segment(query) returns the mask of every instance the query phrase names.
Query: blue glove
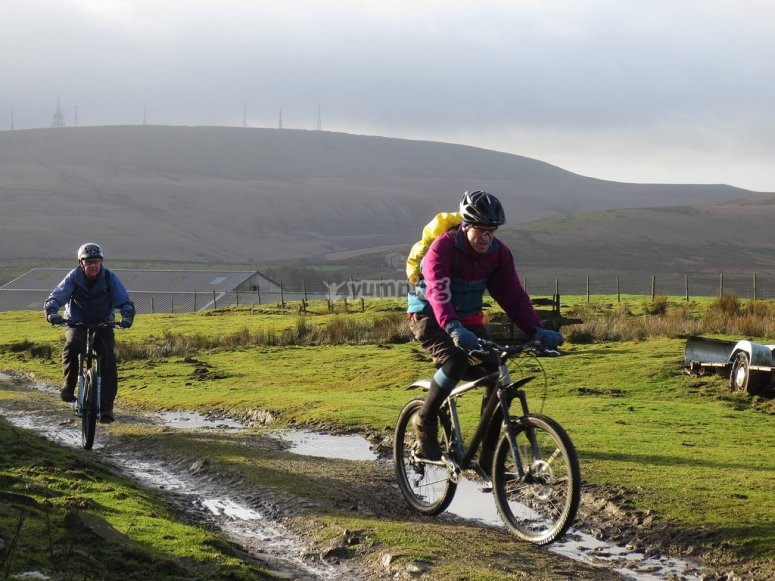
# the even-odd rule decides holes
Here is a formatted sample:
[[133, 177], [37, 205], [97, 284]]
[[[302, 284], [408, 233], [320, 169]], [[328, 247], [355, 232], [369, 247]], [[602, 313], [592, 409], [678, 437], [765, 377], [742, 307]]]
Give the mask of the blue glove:
[[120, 326], [125, 329], [127, 329], [131, 327], [133, 323], [133, 317], [123, 316], [120, 322]]
[[534, 329], [534, 338], [544, 344], [549, 349], [556, 350], [558, 346], [563, 344], [564, 338], [562, 334], [556, 331], [551, 330], [536, 326]]
[[60, 315], [57, 313], [50, 313], [52, 314], [48, 314], [46, 318], [48, 322], [52, 325], [60, 325], [64, 323], [64, 318]]
[[447, 324], [445, 330], [452, 338], [456, 346], [466, 351], [471, 351], [477, 349], [479, 346], [479, 338], [472, 332], [464, 327], [459, 321], [455, 320]]

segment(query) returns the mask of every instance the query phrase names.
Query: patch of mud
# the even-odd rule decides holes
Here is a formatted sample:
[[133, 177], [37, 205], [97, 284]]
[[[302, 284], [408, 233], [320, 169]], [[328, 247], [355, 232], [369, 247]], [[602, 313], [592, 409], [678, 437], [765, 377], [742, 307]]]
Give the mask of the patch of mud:
[[[128, 475], [146, 488], [161, 492], [165, 500], [185, 522], [211, 530], [219, 530], [229, 545], [222, 548], [243, 559], [261, 566], [280, 578], [308, 581], [348, 579], [371, 579], [371, 572], [364, 570], [360, 563], [341, 559], [329, 550], [313, 551], [304, 539], [281, 522], [285, 516], [310, 507], [306, 501], [269, 490], [252, 491], [250, 496], [240, 481], [212, 470], [205, 459], [172, 457], [157, 446], [149, 447], [147, 440], [135, 446], [113, 435], [100, 425], [91, 454], [97, 459], [118, 472]], [[81, 447], [80, 423], [65, 406], [56, 404], [53, 398], [50, 402], [1, 402], [0, 413], [16, 427], [33, 431], [57, 444], [70, 447]], [[232, 427], [230, 421], [204, 419], [196, 414], [171, 415], [160, 418], [193, 429], [216, 428], [210, 424], [215, 421], [223, 430]], [[281, 449], [286, 446], [279, 439], [265, 438], [260, 446], [270, 449]], [[33, 384], [34, 389], [50, 393], [58, 398], [58, 392], [50, 386]], [[151, 415], [147, 418], [133, 417], [132, 422], [159, 423], [159, 417]], [[29, 382], [13, 381], [17, 389], [29, 389]], [[123, 416], [119, 420], [125, 421], [130, 418]]]
[[[235, 554], [294, 579], [359, 579], [363, 581], [391, 578], [422, 577], [422, 571], [399, 573], [390, 570], [390, 555], [380, 569], [370, 569], [356, 559], [349, 559], [351, 544], [358, 541], [353, 532], [325, 547], [311, 545], [297, 517], [316, 507], [312, 501], [284, 494], [272, 489], [256, 489], [222, 470], [214, 470], [204, 459], [172, 454], [167, 450], [139, 443], [131, 444], [110, 436], [110, 430], [100, 430], [93, 454], [118, 470], [127, 472], [147, 487], [160, 490], [189, 522], [222, 530]], [[763, 579], [739, 566], [734, 572], [713, 573], [696, 565], [710, 556], [697, 553], [694, 548], [707, 538], [705, 532], [680, 529], [658, 521], [650, 512], [627, 509], [623, 492], [586, 486], [575, 526], [564, 540], [553, 545], [552, 551], [600, 569], [599, 579], [613, 579], [689, 581], [714, 581]], [[51, 399], [46, 407], [38, 401], [33, 407], [7, 402], [0, 406], [0, 411], [11, 423], [33, 430], [62, 445], [80, 447], [80, 432], [65, 408], [56, 402], [56, 388], [27, 382], [17, 382], [18, 388], [45, 391]], [[363, 493], [342, 489], [340, 498], [334, 500], [337, 507], [372, 517], [416, 520], [418, 515], [409, 509], [397, 491], [390, 468], [381, 468], [376, 482], [364, 483]], [[161, 423], [179, 429], [218, 429], [239, 432], [241, 423], [222, 418], [203, 418], [194, 414], [174, 414], [165, 416], [119, 417], [119, 421]], [[321, 447], [317, 437], [280, 435], [280, 439], [246, 432], [244, 445], [271, 450], [312, 446], [306, 453], [322, 456], [322, 448], [330, 449], [330, 441]], [[446, 521], [479, 519], [484, 529], [502, 525], [482, 516], [483, 509], [466, 514], [464, 505], [459, 514], [442, 515]], [[384, 435], [375, 435], [362, 454], [379, 457], [383, 463], [390, 446]], [[586, 567], [565, 578], [591, 578]], [[492, 507], [492, 496], [480, 493], [481, 505]], [[63, 430], [59, 422], [74, 424]]]

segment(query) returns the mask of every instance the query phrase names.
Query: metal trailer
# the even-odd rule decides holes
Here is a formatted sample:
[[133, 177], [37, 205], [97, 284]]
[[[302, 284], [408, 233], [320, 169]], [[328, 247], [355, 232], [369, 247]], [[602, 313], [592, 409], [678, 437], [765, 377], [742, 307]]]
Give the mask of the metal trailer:
[[746, 340], [733, 341], [692, 336], [688, 339], [685, 347], [684, 366], [691, 375], [702, 375], [709, 371], [721, 372], [729, 375], [730, 389], [756, 395], [764, 395], [770, 392], [775, 368], [775, 345], [765, 345]]

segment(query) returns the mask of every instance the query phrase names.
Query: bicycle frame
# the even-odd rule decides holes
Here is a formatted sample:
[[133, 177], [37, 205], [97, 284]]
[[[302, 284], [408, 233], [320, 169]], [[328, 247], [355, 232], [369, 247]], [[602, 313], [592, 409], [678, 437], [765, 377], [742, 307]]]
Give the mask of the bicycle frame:
[[[420, 443], [415, 421], [426, 401], [420, 397], [411, 398], [399, 413], [393, 446], [394, 463], [399, 487], [410, 506], [422, 514], [431, 516], [439, 514], [450, 506], [463, 470], [473, 470], [488, 483], [484, 488], [491, 488], [498, 512], [507, 528], [521, 539], [540, 545], [551, 543], [566, 532], [573, 521], [580, 502], [581, 475], [575, 448], [562, 426], [548, 416], [530, 412], [523, 386], [535, 379], [537, 375], [526, 375], [513, 382], [507, 363], [511, 357], [526, 354], [532, 356], [557, 356], [559, 352], [546, 349], [540, 342], [532, 341], [518, 345], [502, 346], [488, 340], [480, 340], [481, 353], [498, 353], [499, 370], [455, 387], [443, 403], [439, 417], [444, 441], [439, 443], [445, 452], [437, 462], [417, 455]], [[479, 419], [468, 442], [464, 441], [457, 399], [483, 387], [488, 388]], [[420, 380], [409, 387], [430, 389], [431, 380]], [[510, 408], [515, 399], [520, 400], [521, 410], [511, 413]], [[488, 446], [482, 455], [474, 459], [482, 446]]]
[[84, 351], [78, 355], [79, 368], [77, 406], [76, 415], [81, 418], [83, 414], [85, 391], [85, 383], [86, 375], [89, 370], [94, 370], [93, 379], [95, 383], [93, 386], [95, 398], [92, 404], [96, 407], [97, 419], [100, 419], [101, 401], [101, 388], [102, 378], [101, 359], [94, 346], [97, 327], [86, 327], [86, 341]]
[[92, 448], [98, 421], [102, 422], [102, 384], [103, 364], [102, 359], [95, 345], [98, 339], [97, 330], [107, 328], [115, 328], [119, 326], [113, 321], [107, 321], [94, 325], [65, 321], [65, 325], [85, 329], [86, 335], [83, 349], [78, 356], [79, 371], [78, 376], [78, 391], [75, 405], [76, 415], [81, 418], [82, 430], [82, 447], [87, 450]]
[[[512, 427], [510, 408], [511, 403], [516, 396], [520, 401], [523, 415], [529, 415], [527, 399], [521, 387], [534, 379], [536, 376], [527, 376], [512, 382], [510, 370], [503, 359], [499, 365], [499, 370], [472, 381], [464, 383], [453, 389], [442, 407], [448, 409], [451, 428], [454, 435], [453, 474], [454, 481], [457, 482], [460, 471], [472, 467], [481, 473], [481, 467], [477, 464], [473, 464], [473, 460], [494, 418], [495, 408], [500, 407], [502, 414], [502, 426], [509, 435], [512, 450], [515, 455], [515, 464], [519, 468], [520, 478], [524, 478], [524, 471]], [[491, 385], [495, 386], [488, 398], [476, 428], [468, 443], [464, 443], [461, 425], [458, 414], [457, 399], [473, 391]], [[430, 382], [426, 380], [421, 380], [412, 385], [428, 390]], [[446, 458], [439, 463], [450, 462]]]

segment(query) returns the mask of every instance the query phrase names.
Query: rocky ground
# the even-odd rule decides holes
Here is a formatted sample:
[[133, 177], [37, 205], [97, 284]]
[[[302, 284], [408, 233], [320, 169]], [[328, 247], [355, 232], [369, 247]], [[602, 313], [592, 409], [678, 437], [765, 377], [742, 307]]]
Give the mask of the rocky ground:
[[[222, 529], [235, 553], [277, 572], [280, 576], [295, 579], [361, 579], [366, 580], [435, 578], [432, 563], [405, 562], [369, 542], [359, 531], [343, 531], [335, 540], [320, 544], [313, 540], [306, 515], [323, 509], [352, 513], [367, 519], [397, 519], [425, 526], [431, 521], [481, 560], [493, 559], [493, 571], [504, 566], [502, 552], [485, 549], [511, 542], [507, 533], [496, 527], [446, 515], [436, 519], [421, 518], [407, 507], [394, 483], [391, 463], [386, 457], [390, 446], [380, 434], [372, 438], [373, 447], [381, 458], [364, 470], [338, 469], [336, 463], [312, 457], [305, 458], [299, 469], [336, 477], [319, 479], [320, 485], [331, 487], [322, 496], [326, 501], [295, 497], [273, 488], [259, 488], [247, 484], [242, 476], [193, 453], [169, 450], [160, 439], [148, 438], [123, 440], [100, 426], [94, 456], [121, 471], [127, 472], [146, 486], [158, 488], [184, 519], [196, 524]], [[767, 579], [767, 572], [753, 570], [742, 565], [714, 572], [711, 567], [691, 567], [691, 563], [712, 563], [715, 556], [697, 552], [698, 541], [705, 539], [704, 531], [687, 531], [659, 521], [652, 513], [627, 509], [623, 492], [586, 486], [576, 525], [570, 535], [583, 534], [606, 543], [603, 549], [584, 549], [584, 541], [575, 546], [576, 558], [568, 558], [546, 549], [531, 551], [529, 560], [518, 561], [519, 578], [580, 579], [655, 579], [721, 581]], [[16, 425], [37, 431], [64, 445], [79, 446], [80, 434], [69, 409], [56, 401], [54, 388], [16, 379], [12, 388], [46, 393], [46, 398], [36, 398], [35, 412], [27, 411], [19, 400], [7, 399], [0, 406], [0, 412]], [[272, 435], [252, 431], [239, 435], [242, 445], [261, 451], [287, 449], [288, 443]], [[644, 566], [640, 561], [614, 556], [605, 547], [623, 547], [624, 553], [640, 553], [658, 565]], [[34, 418], [46, 401], [51, 401], [47, 414], [61, 412], [61, 424], [52, 424], [50, 414], [37, 423]], [[119, 421], [140, 423], [158, 421], [141, 415], [119, 414]], [[688, 565], [661, 567], [672, 559], [685, 561]], [[69, 441], [61, 435], [69, 431]]]

